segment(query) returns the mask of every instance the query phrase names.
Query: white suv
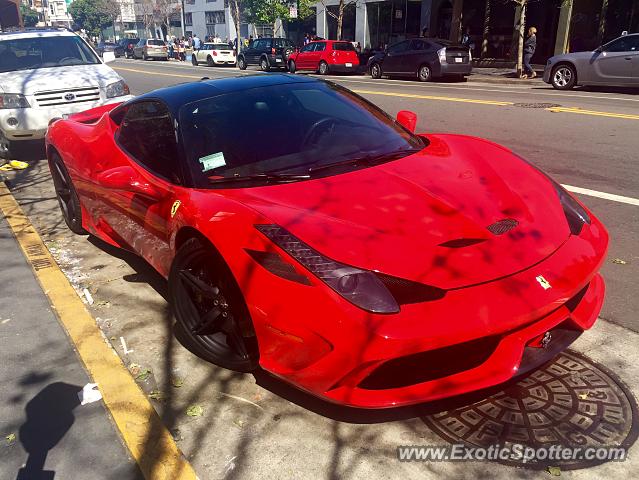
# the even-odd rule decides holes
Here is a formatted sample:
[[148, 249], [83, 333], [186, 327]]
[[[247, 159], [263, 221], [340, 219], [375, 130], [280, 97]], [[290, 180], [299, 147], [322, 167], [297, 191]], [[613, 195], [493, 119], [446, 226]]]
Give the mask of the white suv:
[[0, 157], [9, 157], [11, 148], [19, 141], [40, 139], [44, 137], [50, 119], [85, 110], [108, 103], [125, 101], [131, 98], [128, 87], [124, 80], [101, 60], [87, 42], [74, 33], [63, 29], [37, 29], [0, 33]]

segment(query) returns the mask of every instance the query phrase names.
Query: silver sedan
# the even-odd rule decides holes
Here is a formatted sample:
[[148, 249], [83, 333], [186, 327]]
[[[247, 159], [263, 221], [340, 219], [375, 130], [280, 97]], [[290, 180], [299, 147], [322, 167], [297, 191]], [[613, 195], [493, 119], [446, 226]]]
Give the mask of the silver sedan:
[[577, 52], [554, 56], [548, 60], [543, 77], [544, 82], [549, 83], [556, 89], [565, 90], [570, 89], [577, 85], [599, 85], [629, 87], [639, 87], [639, 33], [622, 36], [590, 52]]

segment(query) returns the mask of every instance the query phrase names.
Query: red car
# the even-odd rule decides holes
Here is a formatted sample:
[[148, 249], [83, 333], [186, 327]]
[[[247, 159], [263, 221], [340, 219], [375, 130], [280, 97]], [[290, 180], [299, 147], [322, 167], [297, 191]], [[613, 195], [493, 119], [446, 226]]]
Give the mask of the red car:
[[289, 72], [294, 73], [299, 70], [309, 70], [325, 75], [331, 73], [352, 73], [357, 71], [359, 67], [359, 58], [356, 50], [351, 42], [344, 41], [322, 40], [308, 43], [298, 51], [291, 53], [288, 59], [288, 68]]
[[218, 365], [240, 371], [262, 369], [325, 400], [364, 408], [384, 408], [433, 400], [495, 385], [547, 362], [594, 324], [604, 299], [604, 282], [599, 272], [607, 250], [608, 235], [603, 225], [579, 202], [546, 175], [504, 147], [479, 138], [450, 134], [414, 134], [416, 115], [401, 111], [396, 121], [364, 99], [338, 85], [306, 77], [278, 74], [195, 82], [158, 90], [116, 106], [110, 105], [52, 122], [46, 137], [47, 157], [64, 219], [73, 232], [94, 234], [110, 244], [139, 254], [167, 279], [177, 326], [193, 352]]

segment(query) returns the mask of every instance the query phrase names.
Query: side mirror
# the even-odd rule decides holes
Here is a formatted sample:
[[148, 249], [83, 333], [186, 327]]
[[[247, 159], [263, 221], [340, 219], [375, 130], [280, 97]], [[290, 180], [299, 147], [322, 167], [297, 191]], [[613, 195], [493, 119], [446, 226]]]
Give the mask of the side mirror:
[[107, 64], [112, 62], [115, 61], [115, 53], [112, 51], [108, 52], [106, 51], [104, 52], [103, 53], [103, 63]]
[[398, 112], [396, 119], [397, 123], [398, 123], [411, 132], [414, 133], [416, 128], [417, 120], [417, 115], [411, 111], [403, 110]]
[[125, 191], [134, 193], [156, 200], [162, 198], [163, 194], [147, 182], [130, 166], [121, 166], [106, 170], [98, 174], [97, 179], [99, 184], [109, 189]]

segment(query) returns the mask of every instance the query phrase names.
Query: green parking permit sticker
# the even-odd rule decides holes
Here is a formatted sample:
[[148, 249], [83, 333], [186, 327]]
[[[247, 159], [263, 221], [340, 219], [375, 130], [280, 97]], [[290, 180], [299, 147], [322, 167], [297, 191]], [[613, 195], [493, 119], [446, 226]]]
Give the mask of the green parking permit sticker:
[[198, 159], [202, 165], [203, 173], [226, 165], [224, 156], [222, 152], [218, 152]]

